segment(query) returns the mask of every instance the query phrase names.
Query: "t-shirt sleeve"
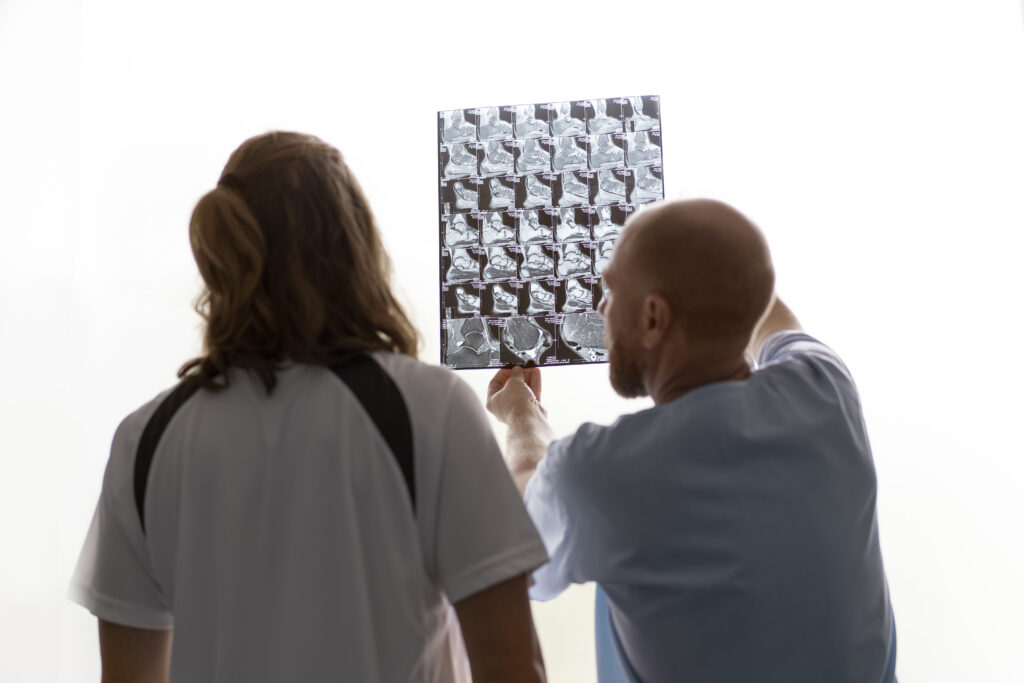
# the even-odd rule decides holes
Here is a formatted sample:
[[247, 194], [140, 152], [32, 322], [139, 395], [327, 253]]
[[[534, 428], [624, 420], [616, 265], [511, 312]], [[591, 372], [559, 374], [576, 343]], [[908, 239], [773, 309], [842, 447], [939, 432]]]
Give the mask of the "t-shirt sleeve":
[[593, 524], [600, 514], [593, 502], [603, 488], [591, 466], [575, 467], [576, 463], [602, 448], [606, 428], [588, 423], [581, 426], [574, 435], [554, 441], [527, 486], [524, 499], [528, 511], [543, 540], [550, 559], [548, 563], [534, 571], [530, 594], [534, 600], [548, 600], [558, 596], [572, 583], [581, 583], [599, 578], [601, 561], [600, 553], [601, 535]]
[[852, 382], [852, 377], [847, 367], [836, 353], [829, 347], [815, 338], [801, 331], [789, 330], [772, 333], [762, 344], [758, 361], [759, 367], [792, 360], [803, 361], [829, 373], [838, 373], [846, 380]]
[[173, 627], [173, 617], [161, 586], [155, 578], [148, 549], [134, 503], [133, 468], [136, 445], [143, 426], [137, 413], [125, 420], [117, 430], [108, 462], [98, 503], [70, 585], [69, 597], [103, 620], [132, 627], [151, 629], [168, 629]]
[[531, 571], [548, 560], [544, 546], [526, 511], [502, 458], [499, 448], [479, 400], [465, 382], [456, 380], [450, 399], [445, 420], [442, 460], [438, 491], [434, 557], [438, 574], [448, 599], [453, 603], [512, 577]]

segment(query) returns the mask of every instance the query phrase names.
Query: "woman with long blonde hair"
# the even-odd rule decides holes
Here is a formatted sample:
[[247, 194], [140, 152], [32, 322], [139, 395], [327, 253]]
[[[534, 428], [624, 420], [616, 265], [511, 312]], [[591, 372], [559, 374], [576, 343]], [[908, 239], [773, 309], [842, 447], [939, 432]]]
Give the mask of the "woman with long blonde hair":
[[98, 616], [104, 681], [447, 681], [457, 679], [466, 662], [450, 654], [461, 632], [474, 680], [543, 681], [543, 667], [526, 596], [526, 575], [547, 557], [504, 466], [476, 395], [450, 371], [416, 361], [417, 334], [389, 287], [390, 264], [366, 198], [337, 149], [310, 135], [275, 132], [250, 138], [231, 155], [216, 186], [199, 200], [190, 223], [190, 244], [205, 285], [196, 306], [204, 321], [204, 352], [181, 367], [180, 382], [128, 416], [117, 429], [97, 509], [73, 580], [72, 597]]

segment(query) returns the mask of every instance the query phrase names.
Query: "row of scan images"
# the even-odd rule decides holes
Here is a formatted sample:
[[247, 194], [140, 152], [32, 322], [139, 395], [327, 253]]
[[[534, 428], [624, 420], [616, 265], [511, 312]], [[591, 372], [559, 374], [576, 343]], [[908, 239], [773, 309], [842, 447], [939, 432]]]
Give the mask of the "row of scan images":
[[478, 176], [487, 177], [500, 175], [581, 170], [597, 170], [661, 164], [661, 135], [659, 131], [573, 136], [516, 140], [441, 144], [439, 156], [440, 176], [447, 179]]
[[525, 209], [592, 205], [639, 204], [661, 199], [664, 195], [663, 171], [661, 165], [644, 167], [593, 171], [568, 171], [556, 174], [552, 173], [500, 176], [487, 179], [469, 178], [458, 180], [442, 180], [439, 193], [442, 217], [449, 214], [512, 209]]
[[499, 211], [451, 214], [443, 217], [441, 223], [443, 245], [448, 248], [483, 246], [508, 246], [530, 244], [550, 244], [583, 241], [600, 241], [613, 239], [619, 235], [627, 218], [637, 208], [629, 204]]
[[442, 249], [441, 267], [443, 274], [443, 284], [482, 282], [486, 283], [513, 280], [532, 280], [602, 275], [614, 249], [614, 240], [602, 241], [573, 242], [565, 244], [530, 244], [519, 246], [475, 247]]
[[509, 318], [461, 318], [444, 320], [442, 332], [442, 359], [447, 366], [455, 368], [493, 367], [512, 363], [520, 365], [531, 362], [542, 365], [601, 362], [607, 360], [603, 321], [595, 311], [577, 313], [513, 317]]
[[444, 318], [479, 317], [505, 317], [559, 313], [571, 313], [594, 310], [599, 306], [603, 293], [600, 277], [589, 275], [584, 275], [572, 278], [522, 281], [517, 280], [489, 283], [473, 282], [442, 286]]
[[542, 137], [660, 130], [660, 98], [656, 96], [621, 97], [520, 105], [497, 106], [443, 111], [438, 113], [438, 136], [441, 143], [518, 139]]

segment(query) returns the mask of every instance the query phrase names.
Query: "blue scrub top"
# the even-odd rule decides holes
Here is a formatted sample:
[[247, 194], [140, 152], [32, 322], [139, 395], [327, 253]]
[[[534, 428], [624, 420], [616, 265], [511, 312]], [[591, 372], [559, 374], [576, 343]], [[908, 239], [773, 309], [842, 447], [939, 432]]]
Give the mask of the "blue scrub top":
[[597, 642], [601, 681], [831, 681], [836, 683], [892, 680], [895, 657], [895, 628], [878, 540], [875, 472], [856, 388], [847, 368], [831, 349], [804, 333], [786, 332], [774, 335], [763, 344], [759, 367], [748, 380], [708, 384], [670, 402], [621, 418], [608, 427], [585, 423], [574, 435], [553, 443], [526, 490], [525, 502], [552, 559], [535, 572], [531, 596], [550, 600], [572, 583], [598, 582]]

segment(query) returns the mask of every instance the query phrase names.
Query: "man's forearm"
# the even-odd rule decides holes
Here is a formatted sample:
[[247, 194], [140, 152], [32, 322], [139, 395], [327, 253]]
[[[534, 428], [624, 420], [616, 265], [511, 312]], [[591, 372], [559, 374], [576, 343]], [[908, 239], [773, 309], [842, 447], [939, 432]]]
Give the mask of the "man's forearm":
[[554, 436], [543, 410], [537, 402], [523, 407], [512, 415], [508, 425], [506, 448], [506, 457], [509, 470], [521, 494], [523, 494], [529, 481], [547, 450]]
[[778, 297], [774, 297], [771, 304], [755, 330], [748, 348], [748, 352], [753, 358], [757, 359], [764, 341], [773, 333], [784, 330], [801, 330], [802, 328], [798, 320], [790, 309]]

